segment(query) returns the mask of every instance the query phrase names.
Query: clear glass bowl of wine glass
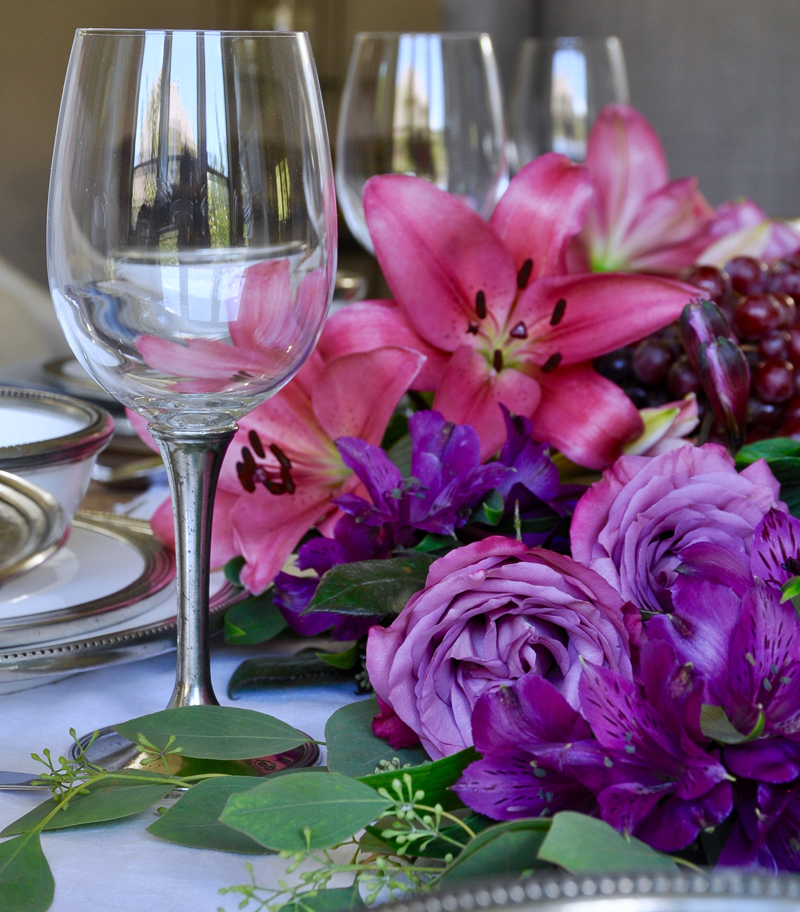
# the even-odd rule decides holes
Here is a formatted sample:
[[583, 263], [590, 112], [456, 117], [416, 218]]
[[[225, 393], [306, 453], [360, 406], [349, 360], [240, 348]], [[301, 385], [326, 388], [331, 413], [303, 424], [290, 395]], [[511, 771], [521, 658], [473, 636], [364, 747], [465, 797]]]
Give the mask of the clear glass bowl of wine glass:
[[337, 134], [336, 157], [336, 181], [339, 203], [349, 228], [363, 248], [373, 252], [363, 210], [362, 193], [365, 182], [374, 175], [389, 173], [412, 174], [428, 180], [461, 198], [487, 218], [508, 182], [503, 104], [498, 72], [490, 37], [485, 34], [445, 33], [433, 34], [361, 33], [356, 36], [345, 83]]

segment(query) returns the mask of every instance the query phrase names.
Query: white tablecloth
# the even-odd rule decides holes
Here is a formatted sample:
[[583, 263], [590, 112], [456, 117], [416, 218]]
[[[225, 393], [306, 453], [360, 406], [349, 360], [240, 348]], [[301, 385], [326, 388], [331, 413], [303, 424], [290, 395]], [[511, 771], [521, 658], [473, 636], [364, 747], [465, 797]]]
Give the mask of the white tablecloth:
[[[274, 886], [284, 867], [276, 856], [245, 856], [181, 847], [155, 838], [144, 830], [155, 815], [151, 810], [140, 816], [112, 823], [42, 834], [42, 846], [57, 882], [52, 912], [143, 912], [209, 912], [237, 910], [240, 895], [220, 896], [218, 888], [249, 882], [244, 862], [252, 861], [259, 883]], [[138, 662], [84, 673], [36, 689], [0, 696], [0, 716], [4, 728], [0, 748], [0, 769], [38, 773], [40, 768], [29, 756], [47, 746], [58, 756], [67, 749], [71, 726], [81, 734], [164, 708], [171, 694], [174, 677], [174, 653]], [[232, 704], [225, 696], [228, 680], [238, 664], [252, 652], [215, 643], [212, 656], [212, 677], [220, 702], [267, 712], [305, 731], [315, 739], [323, 739], [325, 721], [338, 708], [356, 698], [353, 683], [280, 689], [250, 694]], [[0, 791], [0, 827], [4, 827], [47, 797], [46, 793]]]

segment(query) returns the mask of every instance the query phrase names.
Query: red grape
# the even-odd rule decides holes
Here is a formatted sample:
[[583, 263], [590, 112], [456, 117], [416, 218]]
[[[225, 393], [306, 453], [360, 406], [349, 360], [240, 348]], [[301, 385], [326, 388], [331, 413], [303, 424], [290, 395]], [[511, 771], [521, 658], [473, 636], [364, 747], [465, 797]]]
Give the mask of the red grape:
[[698, 265], [690, 268], [683, 273], [681, 277], [683, 281], [702, 290], [710, 300], [719, 303], [723, 296], [730, 288], [726, 275], [715, 267], [711, 266]]
[[753, 426], [770, 432], [775, 430], [781, 422], [782, 416], [782, 409], [778, 404], [765, 402], [751, 397], [748, 404], [748, 423]]
[[771, 296], [777, 301], [781, 316], [780, 322], [780, 326], [787, 328], [791, 327], [796, 323], [798, 314], [797, 307], [795, 300], [792, 296], [782, 293], [775, 293]]
[[738, 293], [744, 295], [758, 294], [765, 291], [767, 280], [767, 266], [760, 261], [752, 257], [740, 256], [731, 260], [725, 265], [724, 270], [727, 274], [730, 282], [731, 288]]
[[791, 421], [800, 421], [800, 395], [796, 394], [786, 403], [783, 409], [782, 416], [784, 423]]
[[667, 388], [670, 394], [677, 400], [693, 392], [697, 394], [700, 390], [700, 380], [687, 355], [683, 355], [671, 366], [667, 378]]
[[797, 365], [800, 365], [800, 327], [793, 327], [788, 331], [789, 341], [789, 360], [790, 360]]
[[792, 259], [788, 259], [773, 263], [769, 271], [768, 284], [769, 290], [775, 293], [783, 293], [795, 297], [800, 296], [800, 264]]
[[674, 359], [672, 351], [666, 342], [655, 339], [644, 339], [637, 347], [634, 353], [632, 363], [633, 371], [638, 380], [647, 385], [656, 385], [666, 378], [667, 373]]
[[794, 366], [789, 361], [770, 361], [760, 363], [753, 373], [752, 386], [759, 398], [768, 403], [782, 403], [791, 398], [794, 393]]
[[763, 335], [758, 346], [758, 351], [763, 361], [786, 361], [789, 357], [790, 337], [787, 332], [780, 330], [772, 330]]
[[756, 340], [769, 331], [777, 328], [780, 322], [781, 314], [777, 301], [770, 295], [753, 294], [742, 298], [735, 307], [733, 318], [733, 326], [738, 336], [742, 338]]

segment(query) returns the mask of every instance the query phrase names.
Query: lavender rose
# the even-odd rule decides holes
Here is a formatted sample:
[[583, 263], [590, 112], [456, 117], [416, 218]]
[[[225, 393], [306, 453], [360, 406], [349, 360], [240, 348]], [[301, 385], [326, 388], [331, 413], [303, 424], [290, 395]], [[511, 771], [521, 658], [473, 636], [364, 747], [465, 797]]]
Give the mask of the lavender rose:
[[456, 549], [431, 565], [425, 588], [414, 596], [390, 627], [370, 629], [367, 651], [367, 668], [378, 698], [417, 734], [430, 756], [437, 759], [472, 745], [471, 712], [480, 696], [533, 671], [549, 680], [572, 706], [577, 707], [581, 660], [631, 676], [631, 661], [621, 598], [600, 576], [570, 558], [497, 536]]
[[652, 458], [623, 455], [579, 501], [570, 528], [572, 556], [601, 574], [621, 595], [644, 611], [672, 611], [671, 589], [684, 548], [699, 542], [710, 542], [749, 556], [755, 528], [771, 507], [786, 511], [786, 507], [779, 499], [780, 485], [762, 459], [738, 473], [729, 454], [718, 444], [706, 444], [700, 447], [687, 445]]

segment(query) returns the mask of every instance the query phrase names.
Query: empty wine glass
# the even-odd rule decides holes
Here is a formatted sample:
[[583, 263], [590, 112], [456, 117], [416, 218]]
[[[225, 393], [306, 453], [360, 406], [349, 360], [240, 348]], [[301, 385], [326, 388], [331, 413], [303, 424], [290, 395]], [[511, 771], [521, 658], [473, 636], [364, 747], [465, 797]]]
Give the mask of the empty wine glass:
[[[212, 505], [220, 464], [240, 418], [283, 386], [307, 359], [321, 331], [333, 289], [336, 266], [336, 211], [328, 140], [312, 53], [305, 33], [87, 30], [76, 32], [59, 116], [48, 207], [48, 264], [51, 289], [60, 323], [79, 362], [109, 394], [145, 417], [167, 465], [174, 508], [178, 591], [178, 650], [176, 684], [169, 706], [217, 703], [211, 684], [208, 645], [209, 552]], [[93, 760], [103, 752], [95, 741]]]
[[628, 83], [621, 41], [615, 37], [601, 38], [578, 38], [526, 39], [521, 47], [509, 107], [509, 156], [513, 172], [544, 152], [553, 151], [564, 154], [577, 163], [584, 160], [589, 129], [600, 110], [605, 104], [629, 101]]
[[337, 135], [336, 183], [339, 201], [347, 224], [362, 247], [373, 253], [363, 208], [362, 193], [365, 182], [374, 175], [388, 173], [412, 174], [424, 178], [460, 197], [481, 214], [488, 217], [508, 181], [503, 108], [498, 72], [490, 38], [485, 34], [421, 34], [361, 33], [356, 36], [345, 84]]

